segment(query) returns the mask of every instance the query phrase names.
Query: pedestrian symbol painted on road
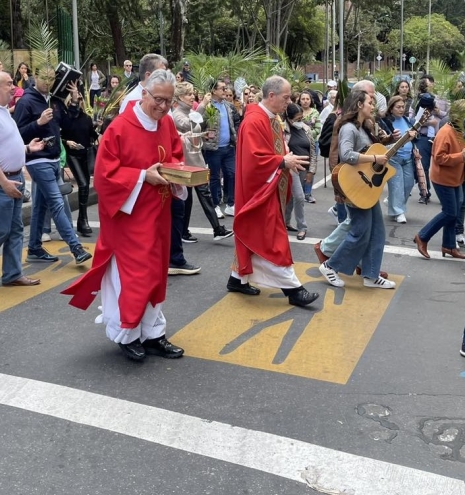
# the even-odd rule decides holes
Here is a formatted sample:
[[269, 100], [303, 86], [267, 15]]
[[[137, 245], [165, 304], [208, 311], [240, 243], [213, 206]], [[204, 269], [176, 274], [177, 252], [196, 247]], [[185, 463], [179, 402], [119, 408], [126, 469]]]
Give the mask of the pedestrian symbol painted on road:
[[[324, 282], [315, 264], [296, 263], [295, 267], [298, 277], [308, 290], [320, 292], [320, 298], [308, 308], [289, 307], [286, 299], [279, 290], [264, 289], [259, 297], [247, 297], [240, 294], [228, 294], [216, 304], [173, 336], [173, 342], [186, 349], [186, 355], [194, 357], [343, 384], [347, 382], [389, 305], [399, 290], [383, 290], [364, 288], [360, 277], [343, 277], [346, 282], [345, 288], [334, 288]], [[400, 286], [403, 276], [390, 277]]]

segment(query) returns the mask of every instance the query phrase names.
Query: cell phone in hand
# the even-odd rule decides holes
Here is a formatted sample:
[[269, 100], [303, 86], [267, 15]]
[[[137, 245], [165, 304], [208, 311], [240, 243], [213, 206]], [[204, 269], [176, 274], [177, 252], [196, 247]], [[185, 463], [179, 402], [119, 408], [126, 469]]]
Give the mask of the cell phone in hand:
[[82, 145], [82, 144], [76, 143], [75, 148], [75, 149], [82, 150], [86, 148]]

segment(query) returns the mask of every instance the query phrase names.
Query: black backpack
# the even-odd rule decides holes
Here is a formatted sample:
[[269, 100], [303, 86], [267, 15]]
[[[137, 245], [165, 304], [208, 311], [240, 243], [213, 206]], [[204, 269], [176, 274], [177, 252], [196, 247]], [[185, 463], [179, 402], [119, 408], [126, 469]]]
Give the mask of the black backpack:
[[320, 134], [319, 141], [319, 145], [320, 155], [326, 158], [329, 158], [329, 155], [332, 137], [334, 125], [337, 117], [335, 113], [330, 113], [325, 121]]

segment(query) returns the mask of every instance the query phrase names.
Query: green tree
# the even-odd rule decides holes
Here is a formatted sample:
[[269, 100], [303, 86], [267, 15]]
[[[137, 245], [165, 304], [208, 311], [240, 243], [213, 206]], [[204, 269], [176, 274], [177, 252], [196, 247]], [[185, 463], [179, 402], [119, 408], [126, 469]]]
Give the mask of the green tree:
[[[465, 41], [464, 37], [460, 32], [458, 28], [445, 19], [444, 15], [436, 14], [432, 14], [431, 19], [430, 53], [432, 58], [436, 58], [446, 60], [450, 59], [458, 47], [463, 45]], [[424, 17], [418, 17], [416, 16], [409, 19], [404, 26], [404, 45], [418, 60], [425, 60], [427, 52], [428, 40], [428, 16]]]

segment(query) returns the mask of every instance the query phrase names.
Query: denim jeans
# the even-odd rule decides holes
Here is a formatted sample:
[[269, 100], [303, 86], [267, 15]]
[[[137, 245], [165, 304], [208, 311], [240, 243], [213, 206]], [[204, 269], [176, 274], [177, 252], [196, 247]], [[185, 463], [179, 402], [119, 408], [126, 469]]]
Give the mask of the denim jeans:
[[61, 173], [59, 161], [54, 162], [48, 162], [36, 163], [27, 167], [28, 172], [32, 179], [36, 184], [37, 189], [33, 203], [30, 231], [29, 250], [35, 250], [40, 249], [42, 245], [41, 237], [43, 232], [45, 215], [47, 208], [49, 208], [58, 231], [63, 240], [67, 243], [71, 251], [80, 245], [72, 226], [64, 211], [64, 201], [59, 189], [58, 182], [61, 177]]
[[427, 242], [442, 228], [443, 230], [442, 247], [449, 249], [456, 249], [455, 232], [455, 226], [460, 213], [461, 206], [463, 201], [463, 195], [462, 186], [453, 187], [449, 186], [444, 186], [433, 183], [434, 189], [441, 203], [442, 211], [439, 213], [422, 228], [418, 234], [421, 240]]
[[336, 271], [349, 275], [352, 275], [356, 267], [361, 261], [363, 277], [376, 278], [379, 276], [383, 254], [385, 239], [385, 230], [381, 208], [379, 202], [369, 209], [360, 209], [348, 206], [350, 221], [350, 229], [345, 238], [328, 261], [328, 265]]
[[[2, 271], [2, 283], [6, 284], [14, 281], [21, 277], [22, 273], [22, 251], [23, 243], [22, 198], [16, 199], [9, 197], [0, 186], [0, 246], [3, 246]], [[21, 170], [17, 175], [8, 177], [9, 180], [20, 182], [22, 185], [17, 187], [22, 193], [24, 189], [24, 178]]]
[[427, 190], [429, 195], [431, 188], [431, 183], [429, 177], [429, 172], [431, 159], [432, 149], [432, 144], [428, 137], [419, 135], [415, 143], [419, 151], [421, 156], [421, 160], [425, 175]]
[[406, 213], [406, 205], [411, 191], [414, 185], [414, 167], [412, 157], [402, 158], [395, 155], [388, 162], [396, 169], [396, 173], [388, 182], [388, 216], [397, 216]]
[[[43, 232], [44, 233], [50, 234], [52, 231], [51, 225], [52, 217], [50, 210], [47, 207], [46, 215], [45, 213]], [[71, 210], [67, 196], [63, 196], [64, 205], [64, 209], [65, 213], [71, 224], [73, 223]], [[37, 191], [37, 187], [34, 181], [32, 181], [32, 190], [31, 192], [32, 204], [34, 204], [34, 199]], [[63, 184], [64, 182], [62, 176], [58, 182], [59, 185]]]
[[234, 146], [227, 146], [223, 147], [219, 147], [217, 150], [206, 150], [204, 157], [210, 169], [210, 188], [214, 206], [220, 205], [222, 193], [221, 190], [221, 182], [220, 173], [222, 172], [225, 184], [227, 188], [227, 202], [228, 206], [234, 206], [235, 170], [236, 151]]
[[[303, 192], [300, 174], [293, 171], [290, 173], [292, 182], [291, 187], [291, 198], [286, 206], [285, 215], [285, 221], [286, 225], [290, 225], [292, 212], [294, 208], [294, 211], [298, 232], [307, 231], [307, 225], [305, 221], [304, 211], [305, 203], [304, 190]], [[304, 171], [305, 175], [306, 171]]]
[[338, 223], [342, 223], [347, 219], [348, 215], [347, 210], [345, 204], [341, 203], [336, 203], [335, 205], [336, 207], [338, 219]]
[[462, 200], [462, 204], [460, 210], [457, 220], [455, 231], [456, 235], [460, 234], [464, 234], [465, 212], [465, 183], [463, 184], [462, 185], [462, 195], [464, 199]]

